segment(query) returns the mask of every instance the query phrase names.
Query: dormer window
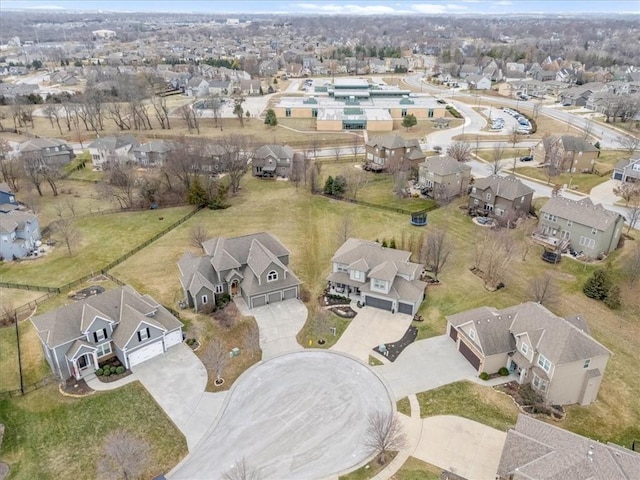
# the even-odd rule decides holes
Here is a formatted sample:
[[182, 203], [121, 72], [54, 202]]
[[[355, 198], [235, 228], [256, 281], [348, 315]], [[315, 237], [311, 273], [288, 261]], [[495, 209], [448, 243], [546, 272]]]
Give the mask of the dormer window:
[[277, 281], [278, 277], [278, 272], [274, 270], [271, 270], [267, 275], [267, 281], [270, 282]]
[[148, 327], [142, 329], [137, 332], [138, 339], [140, 342], [148, 339], [149, 337], [150, 339], [150, 331]]
[[528, 345], [526, 343], [522, 343], [521, 348], [522, 353], [526, 355], [528, 352]]
[[106, 339], [106, 329], [101, 329], [96, 331], [95, 331], [93, 335], [94, 336], [94, 340], [97, 344], [105, 339]]

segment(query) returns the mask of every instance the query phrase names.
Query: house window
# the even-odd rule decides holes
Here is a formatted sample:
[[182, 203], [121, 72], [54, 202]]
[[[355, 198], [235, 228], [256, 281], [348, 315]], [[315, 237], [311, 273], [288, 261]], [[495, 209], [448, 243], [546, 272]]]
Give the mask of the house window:
[[97, 355], [98, 359], [99, 358], [103, 357], [113, 352], [112, 351], [111, 342], [108, 342], [98, 346], [96, 351]]
[[546, 213], [545, 212], [544, 217], [545, 219], [553, 222], [557, 222], [557, 216]]
[[579, 245], [587, 248], [592, 249], [595, 247], [595, 240], [587, 237], [581, 236], [580, 238]]
[[539, 354], [537, 363], [541, 368], [547, 372], [549, 372], [551, 367], [551, 362], [545, 357], [541, 354]]
[[357, 280], [361, 280], [362, 278], [362, 272], [353, 270], [353, 278]]
[[571, 227], [573, 224], [574, 223], [570, 220], [568, 220], [567, 223], [567, 227]]
[[267, 281], [270, 282], [276, 281], [278, 278], [278, 272], [274, 270], [273, 270], [269, 272], [267, 276]]
[[285, 111], [285, 116], [287, 117], [291, 117], [291, 110], [290, 108], [286, 108]]
[[223, 285], [219, 284], [215, 286], [215, 293], [218, 294], [222, 294], [224, 290], [224, 289]]
[[96, 343], [100, 342], [106, 338], [106, 329], [101, 329], [94, 332], [94, 339]]
[[337, 272], [343, 272], [347, 273], [349, 272], [348, 267], [342, 264], [336, 264], [336, 268]]
[[596, 235], [598, 231], [596, 228], [592, 228], [591, 233], [592, 235]]
[[150, 333], [149, 328], [145, 328], [141, 330], [140, 330], [137, 332], [139, 341], [143, 341], [149, 338], [150, 337]]
[[545, 391], [547, 390], [548, 382], [544, 380], [539, 377], [534, 373], [533, 381], [532, 382], [534, 387], [539, 390], [541, 391]]
[[487, 193], [486, 195], [486, 199], [487, 201], [491, 200], [491, 193]]
[[402, 109], [401, 111], [401, 115], [403, 118], [407, 116], [407, 109]]
[[428, 109], [428, 118], [433, 118], [434, 116], [434, 110], [432, 109]]
[[469, 331], [469, 335], [472, 340], [476, 339], [475, 338], [475, 330], [472, 329]]
[[522, 343], [521, 348], [522, 353], [526, 355], [528, 352], [528, 345], [526, 343]]
[[476, 187], [472, 187], [472, 193], [476, 193]]
[[587, 359], [584, 361], [583, 368], [589, 368], [590, 364], [590, 359]]
[[310, 112], [312, 112], [312, 116], [313, 118], [317, 118], [318, 116], [318, 110], [319, 109], [315, 108]]
[[373, 278], [373, 282], [372, 287], [375, 289], [382, 290], [386, 290], [386, 283], [384, 280], [374, 279]]
[[202, 295], [201, 300], [202, 304], [207, 304], [208, 302], [208, 296], [206, 295]]

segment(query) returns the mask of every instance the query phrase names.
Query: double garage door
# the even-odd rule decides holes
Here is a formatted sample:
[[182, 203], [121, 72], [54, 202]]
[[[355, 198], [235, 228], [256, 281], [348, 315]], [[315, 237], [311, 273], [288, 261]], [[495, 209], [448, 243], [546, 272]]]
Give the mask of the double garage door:
[[154, 357], [160, 355], [164, 353], [163, 342], [161, 341], [157, 341], [146, 346], [140, 348], [128, 354], [129, 364], [130, 368]]
[[389, 311], [391, 311], [393, 305], [392, 301], [388, 300], [381, 299], [374, 297], [367, 296], [365, 302], [367, 306], [369, 306]]

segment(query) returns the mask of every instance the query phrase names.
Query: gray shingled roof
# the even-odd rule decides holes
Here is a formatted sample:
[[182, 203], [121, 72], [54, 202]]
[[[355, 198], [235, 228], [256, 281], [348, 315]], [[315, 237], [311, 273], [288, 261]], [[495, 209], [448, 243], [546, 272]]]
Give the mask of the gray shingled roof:
[[36, 219], [35, 215], [31, 213], [16, 210], [12, 210], [5, 213], [0, 213], [0, 233], [10, 233], [16, 230], [23, 230], [25, 222], [30, 222]]
[[578, 201], [568, 199], [560, 196], [556, 196], [549, 199], [541, 208], [541, 213], [547, 213], [578, 224], [604, 231], [617, 222], [621, 216], [620, 214], [606, 209], [600, 204], [594, 205], [590, 198], [586, 197]]
[[603, 444], [560, 428], [521, 414], [514, 429], [509, 430], [505, 443], [497, 472], [499, 476], [516, 480], [587, 480], [637, 480], [640, 469], [640, 454], [613, 444]]
[[445, 176], [471, 170], [470, 166], [464, 163], [459, 162], [450, 156], [433, 156], [428, 158], [419, 166], [426, 168], [428, 171], [441, 176]]
[[383, 135], [380, 135], [373, 137], [368, 141], [367, 141], [366, 145], [372, 147], [382, 147], [388, 149], [395, 149], [405, 147], [419, 147], [419, 142], [415, 139], [410, 139], [406, 140], [399, 135], [391, 133]]
[[[123, 327], [123, 331], [130, 329], [133, 321], [140, 315], [144, 316], [156, 312], [151, 319], [169, 331], [179, 327], [183, 324], [148, 295], [142, 296], [130, 286], [124, 286], [70, 304], [35, 317], [31, 320], [39, 336], [50, 348], [59, 346], [82, 337], [83, 314], [86, 304], [101, 313], [100, 316], [117, 323], [116, 332]], [[85, 329], [90, 324], [91, 320], [85, 318], [84, 323]], [[134, 315], [130, 312], [139, 312]]]
[[112, 151], [128, 145], [132, 147], [138, 146], [139, 144], [135, 138], [130, 135], [119, 135], [121, 136], [104, 137], [98, 138], [87, 147], [92, 149]]
[[599, 150], [583, 138], [567, 135], [563, 135], [561, 136], [554, 136], [546, 137], [543, 142], [544, 146], [552, 145], [559, 141], [561, 142], [562, 148], [565, 152], [594, 152]]
[[259, 148], [255, 153], [254, 158], [266, 158], [270, 156], [274, 157], [277, 159], [282, 160], [287, 159], [291, 160], [294, 154], [293, 150], [290, 146], [286, 145], [281, 145], [274, 144], [270, 145], [265, 145]]
[[534, 190], [527, 186], [514, 176], [508, 176], [504, 177], [497, 175], [493, 175], [486, 177], [477, 179], [475, 182], [474, 187], [481, 191], [491, 188], [497, 197], [504, 198], [508, 200], [512, 200], [527, 195], [533, 195]]
[[513, 339], [509, 332], [509, 327], [512, 321], [510, 317], [501, 314], [497, 311], [488, 307], [480, 307], [480, 308], [447, 317], [447, 320], [457, 327], [465, 325], [472, 325], [476, 333], [475, 337], [472, 341], [477, 345], [485, 356], [512, 351], [515, 347]]
[[61, 147], [68, 150], [72, 150], [65, 141], [56, 139], [42, 138], [35, 138], [37, 139], [32, 139], [25, 142], [21, 143], [19, 148], [21, 152], [37, 151], [46, 148], [57, 147]]
[[170, 143], [160, 140], [155, 140], [137, 146], [132, 150], [135, 152], [144, 152], [148, 153], [153, 152], [162, 153], [166, 153], [172, 151], [172, 147]]

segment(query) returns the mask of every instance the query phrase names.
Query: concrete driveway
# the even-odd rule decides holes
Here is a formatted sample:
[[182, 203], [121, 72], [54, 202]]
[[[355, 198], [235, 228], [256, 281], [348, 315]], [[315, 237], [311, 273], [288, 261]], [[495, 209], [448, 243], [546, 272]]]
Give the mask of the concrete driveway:
[[436, 416], [423, 419], [423, 426], [420, 440], [412, 456], [457, 474], [465, 478], [476, 480], [495, 480], [496, 474], [506, 437], [506, 433], [473, 421], [458, 416]]
[[306, 350], [276, 357], [261, 363], [246, 372], [232, 387], [219, 419], [196, 449], [167, 476], [171, 479], [191, 479], [203, 478], [218, 479], [243, 457], [249, 466], [257, 470], [261, 479], [289, 480], [323, 478], [354, 467], [369, 457], [369, 451], [363, 442], [367, 428], [367, 416], [375, 411], [392, 412], [393, 404], [386, 386], [367, 366], [345, 355], [321, 350]]
[[296, 351], [302, 349], [295, 338], [307, 319], [307, 309], [301, 301], [296, 299], [288, 300], [248, 310], [246, 303], [241, 299], [235, 299], [236, 304], [243, 315], [250, 315], [255, 317], [260, 333], [260, 345], [263, 353], [262, 358], [267, 359], [285, 353]]
[[344, 333], [332, 348], [332, 350], [346, 353], [360, 359], [366, 363], [373, 347], [384, 343], [400, 340], [412, 322], [412, 317], [408, 315], [390, 312], [376, 308], [366, 306], [360, 309], [356, 317], [352, 320]]
[[227, 392], [213, 393], [205, 392], [207, 380], [207, 373], [204, 366], [190, 348], [183, 343], [172, 347], [164, 354], [149, 360], [132, 368], [133, 372], [161, 407], [186, 437], [189, 452], [197, 445], [215, 419], [221, 407]]
[[425, 391], [444, 385], [465, 379], [473, 379], [477, 378], [477, 373], [465, 358], [456, 351], [454, 342], [447, 335], [442, 335], [410, 344], [393, 363], [375, 367], [374, 370], [386, 380], [394, 394], [397, 400], [407, 395]]

